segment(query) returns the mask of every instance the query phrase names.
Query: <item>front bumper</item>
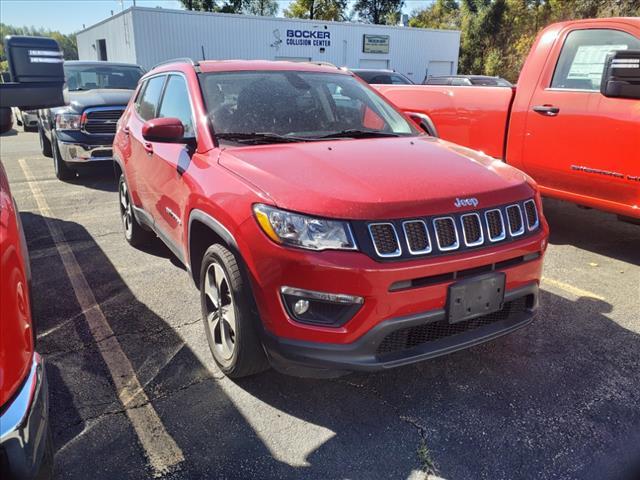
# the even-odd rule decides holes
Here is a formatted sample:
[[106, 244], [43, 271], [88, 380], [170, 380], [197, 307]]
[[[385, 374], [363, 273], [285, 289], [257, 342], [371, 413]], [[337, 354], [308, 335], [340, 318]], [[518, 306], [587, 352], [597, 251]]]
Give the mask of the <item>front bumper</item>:
[[[538, 284], [534, 282], [523, 287], [505, 292], [505, 305], [504, 310], [488, 317], [488, 321], [477, 319], [450, 326], [446, 321], [446, 311], [441, 309], [385, 320], [377, 325], [355, 342], [348, 344], [334, 344], [300, 341], [276, 337], [268, 332], [264, 333], [263, 342], [271, 364], [281, 372], [294, 375], [333, 377], [352, 371], [377, 371], [414, 363], [450, 353], [482, 343], [517, 330], [533, 321], [538, 305]], [[431, 340], [427, 333], [424, 328], [431, 328]], [[421, 342], [421, 338], [428, 341]]]
[[58, 140], [58, 144], [60, 153], [64, 162], [75, 164], [85, 164], [94, 162], [109, 161], [113, 161], [113, 152], [111, 144], [87, 144], [62, 141]]
[[49, 432], [49, 418], [48, 414], [49, 404], [47, 382], [43, 361], [39, 354], [35, 353], [30, 371], [24, 384], [8, 406], [4, 407], [0, 419], [0, 473], [2, 478], [23, 479], [30, 479], [39, 474], [46, 479], [48, 472], [42, 471], [50, 469], [51, 465], [47, 463], [47, 449], [52, 447], [46, 443], [50, 441]]

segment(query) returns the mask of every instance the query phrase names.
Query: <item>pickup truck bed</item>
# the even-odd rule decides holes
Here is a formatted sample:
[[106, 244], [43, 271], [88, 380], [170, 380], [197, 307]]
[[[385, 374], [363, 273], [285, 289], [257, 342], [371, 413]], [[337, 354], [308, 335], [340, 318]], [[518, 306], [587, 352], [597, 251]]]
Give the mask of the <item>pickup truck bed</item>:
[[436, 127], [440, 138], [481, 151], [495, 158], [504, 158], [505, 135], [508, 125], [510, 108], [515, 94], [515, 88], [499, 87], [408, 85], [377, 85], [374, 87], [403, 111], [428, 115]]

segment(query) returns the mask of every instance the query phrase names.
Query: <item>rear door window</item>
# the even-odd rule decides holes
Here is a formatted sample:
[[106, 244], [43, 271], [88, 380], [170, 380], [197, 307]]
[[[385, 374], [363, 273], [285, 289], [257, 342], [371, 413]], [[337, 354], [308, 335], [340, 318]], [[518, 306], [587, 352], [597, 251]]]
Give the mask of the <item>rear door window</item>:
[[166, 77], [165, 75], [161, 75], [148, 80], [144, 86], [141, 94], [136, 102], [135, 107], [137, 112], [142, 119], [146, 121], [155, 118]]
[[640, 40], [628, 33], [610, 29], [573, 30], [567, 36], [557, 63], [551, 84], [551, 88], [599, 91], [603, 73], [606, 55], [612, 51], [619, 50], [636, 49], [640, 48]]

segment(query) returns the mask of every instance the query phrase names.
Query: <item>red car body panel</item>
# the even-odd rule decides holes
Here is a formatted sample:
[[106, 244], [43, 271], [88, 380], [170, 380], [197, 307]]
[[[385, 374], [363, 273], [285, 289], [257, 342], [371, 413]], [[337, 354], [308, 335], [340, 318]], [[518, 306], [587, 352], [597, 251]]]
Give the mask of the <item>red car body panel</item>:
[[[539, 283], [548, 230], [534, 182], [527, 175], [486, 155], [452, 143], [430, 137], [342, 140], [251, 146], [217, 145], [210, 129], [197, 75], [190, 64], [177, 63], [156, 68], [140, 81], [165, 72], [177, 72], [186, 78], [196, 122], [197, 147], [182, 175], [177, 173], [184, 145], [154, 142], [146, 147], [142, 134], [143, 121], [134, 109], [135, 93], [120, 121], [114, 143], [114, 154], [124, 173], [134, 205], [153, 217], [156, 232], [193, 273], [200, 267], [191, 263], [190, 221], [194, 212], [206, 212], [238, 243], [234, 247], [246, 265], [261, 319], [267, 331], [280, 338], [339, 344], [352, 343], [377, 324], [395, 316], [444, 307], [450, 282], [390, 294], [389, 285], [398, 281], [481, 267], [532, 254], [532, 259], [505, 269], [507, 290]], [[451, 211], [455, 197], [469, 194], [487, 206], [534, 198], [540, 214], [540, 229], [524, 239], [471, 252], [383, 264], [358, 251], [312, 251], [277, 245], [261, 229], [251, 211], [257, 202], [312, 215], [349, 220], [368, 220], [421, 216]], [[292, 320], [285, 311], [279, 291], [282, 286], [357, 295], [365, 298], [364, 306], [350, 321], [338, 328], [307, 325]], [[199, 63], [201, 72], [240, 70], [300, 70], [347, 74], [351, 73], [314, 65], [281, 62], [225, 61]], [[465, 206], [455, 213], [474, 209]]]
[[28, 260], [17, 211], [15, 207], [4, 168], [0, 162], [0, 332], [0, 407], [9, 401], [22, 384], [31, 367], [34, 353], [34, 337], [30, 303], [28, 276]]
[[[540, 33], [522, 69], [512, 101], [510, 89], [502, 88], [415, 86], [376, 86], [378, 90], [405, 112], [416, 111], [430, 116], [442, 138], [479, 150], [501, 159], [531, 175], [539, 185], [543, 194], [630, 217], [640, 218], [640, 102], [634, 99], [608, 98], [595, 91], [550, 88], [551, 80], [564, 42], [570, 32], [587, 29], [608, 29], [625, 32], [640, 40], [640, 18], [611, 18], [573, 21], [551, 25]], [[551, 117], [540, 115], [531, 109], [538, 105], [550, 105], [560, 108], [559, 115]]]

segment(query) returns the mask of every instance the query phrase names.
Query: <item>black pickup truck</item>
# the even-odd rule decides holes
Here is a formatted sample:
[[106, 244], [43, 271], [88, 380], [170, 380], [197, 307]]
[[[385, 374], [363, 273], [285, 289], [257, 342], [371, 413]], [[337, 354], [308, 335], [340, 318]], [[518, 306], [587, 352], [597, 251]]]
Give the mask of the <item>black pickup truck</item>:
[[84, 61], [65, 61], [64, 68], [66, 85], [65, 94], [66, 106], [40, 110], [38, 126], [41, 149], [44, 156], [53, 158], [56, 177], [63, 180], [74, 178], [80, 168], [100, 162], [112, 161], [112, 145], [117, 123], [137, 85], [138, 80], [145, 72], [138, 65], [110, 62]]

